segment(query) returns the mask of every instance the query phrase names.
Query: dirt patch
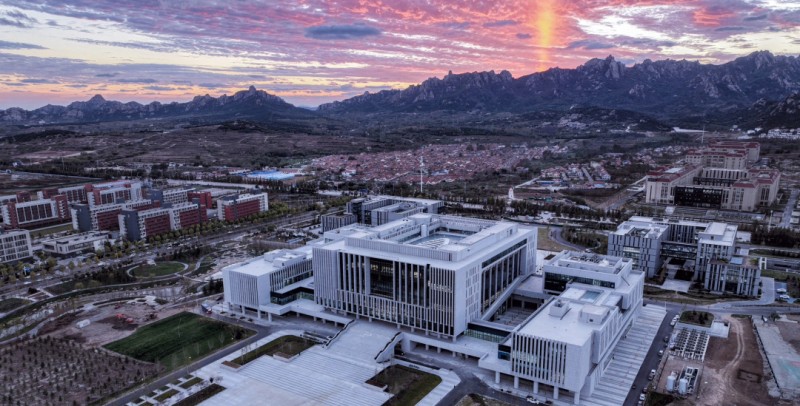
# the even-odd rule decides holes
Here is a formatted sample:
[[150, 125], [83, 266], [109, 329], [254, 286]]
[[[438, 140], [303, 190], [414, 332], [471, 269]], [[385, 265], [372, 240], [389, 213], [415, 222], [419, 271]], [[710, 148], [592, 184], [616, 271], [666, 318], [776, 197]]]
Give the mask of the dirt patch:
[[45, 335], [54, 331], [59, 330], [73, 323], [81, 317], [82, 312], [78, 312], [65, 314], [43, 325], [39, 331], [39, 335]]
[[800, 320], [800, 316], [796, 315], [791, 315], [786, 317], [791, 322], [777, 322], [776, 324], [778, 327], [782, 338], [793, 347], [796, 352], [800, 353], [800, 323], [796, 323]]
[[730, 333], [727, 339], [712, 337], [709, 342], [705, 365], [699, 378], [699, 396], [695, 397], [695, 405], [717, 405], [726, 404], [749, 405], [762, 405], [779, 404], [776, 399], [770, 397], [763, 373], [764, 364], [761, 354], [758, 349], [755, 334], [750, 319], [727, 318], [730, 324]]
[[[141, 303], [123, 303], [112, 306], [95, 307], [68, 323], [63, 323], [56, 329], [47, 332], [47, 335], [71, 339], [91, 347], [103, 345], [126, 337], [132, 333], [139, 327], [170, 316], [181, 311], [181, 308], [166, 309], [161, 306], [152, 306]], [[90, 324], [82, 328], [77, 328], [76, 321], [89, 320]]]

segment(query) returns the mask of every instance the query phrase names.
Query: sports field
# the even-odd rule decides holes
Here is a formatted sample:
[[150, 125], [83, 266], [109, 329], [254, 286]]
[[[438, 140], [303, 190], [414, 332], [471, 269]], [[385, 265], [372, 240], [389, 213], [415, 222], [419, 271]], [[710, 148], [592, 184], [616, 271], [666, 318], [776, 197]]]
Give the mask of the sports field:
[[143, 361], [160, 363], [168, 369], [174, 369], [199, 359], [215, 350], [252, 335], [253, 331], [211, 319], [191, 313], [183, 312], [144, 327], [128, 337], [105, 345], [105, 348]]

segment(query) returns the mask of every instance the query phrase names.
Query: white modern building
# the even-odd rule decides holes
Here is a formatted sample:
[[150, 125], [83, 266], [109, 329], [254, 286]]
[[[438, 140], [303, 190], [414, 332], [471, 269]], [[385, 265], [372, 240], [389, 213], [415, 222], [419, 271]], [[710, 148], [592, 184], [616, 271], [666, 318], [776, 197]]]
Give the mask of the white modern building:
[[454, 338], [464, 332], [471, 320], [480, 318], [524, 276], [533, 273], [536, 267], [536, 230], [518, 224], [430, 214], [417, 214], [374, 227], [346, 227], [325, 233], [326, 243], [314, 248], [313, 259], [315, 298], [317, 303], [337, 312], [390, 322], [429, 334]]
[[64, 256], [84, 252], [93, 252], [104, 249], [104, 245], [106, 241], [111, 241], [111, 234], [107, 232], [90, 231], [82, 233], [49, 239], [42, 241], [42, 247], [43, 251], [56, 255]]
[[[674, 258], [686, 261], [685, 268], [693, 271], [693, 280], [703, 282], [704, 288], [711, 291], [720, 292], [718, 279], [722, 274], [718, 271], [708, 276], [709, 264], [713, 261], [730, 261], [735, 251], [736, 237], [738, 226], [717, 222], [704, 222], [684, 220], [635, 216], [617, 226], [616, 230], [609, 233], [608, 250], [609, 255], [631, 258], [635, 269], [645, 272], [648, 277], [654, 277], [659, 273], [666, 259]], [[746, 291], [753, 291], [747, 287]]]
[[312, 249], [309, 245], [293, 250], [275, 250], [241, 263], [233, 264], [222, 269], [222, 274], [224, 287], [224, 300], [229, 309], [237, 309], [242, 312], [247, 310], [256, 312], [258, 317], [262, 317], [262, 313], [267, 313], [266, 306], [272, 303], [281, 305], [299, 298], [313, 299], [313, 289], [307, 286], [313, 274], [312, 269]]
[[513, 330], [506, 340], [498, 345], [498, 357], [487, 357], [479, 362], [479, 366], [494, 370], [497, 383], [503, 374], [513, 376], [515, 387], [519, 387], [521, 379], [531, 383], [534, 395], [545, 389], [557, 399], [561, 391], [570, 391], [575, 404], [580, 404], [580, 398], [591, 395], [611, 359], [612, 352], [641, 309], [643, 293], [644, 273], [632, 270], [632, 260], [627, 258], [563, 251], [544, 264], [547, 291], [560, 293]]
[[418, 213], [438, 214], [440, 209], [444, 206], [444, 202], [436, 200], [407, 197], [389, 196], [379, 195], [354, 199], [347, 203], [347, 212], [355, 215], [357, 223], [376, 226], [411, 216]]
[[4, 230], [0, 229], [0, 263], [15, 262], [33, 256], [33, 252], [30, 234], [30, 232], [26, 230]]

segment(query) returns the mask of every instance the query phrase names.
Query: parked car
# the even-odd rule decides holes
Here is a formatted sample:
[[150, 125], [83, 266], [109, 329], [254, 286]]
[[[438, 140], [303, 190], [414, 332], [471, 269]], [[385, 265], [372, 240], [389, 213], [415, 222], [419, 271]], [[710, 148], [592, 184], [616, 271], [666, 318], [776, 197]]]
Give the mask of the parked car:
[[664, 354], [664, 350], [662, 349], [663, 350], [659, 350], [658, 353], [659, 357], [662, 357]]

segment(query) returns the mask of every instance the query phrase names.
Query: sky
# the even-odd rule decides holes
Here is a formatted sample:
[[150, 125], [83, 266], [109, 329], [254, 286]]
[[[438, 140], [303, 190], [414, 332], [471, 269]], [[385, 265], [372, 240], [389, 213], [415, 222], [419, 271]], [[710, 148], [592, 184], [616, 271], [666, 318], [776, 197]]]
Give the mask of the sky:
[[684, 59], [719, 64], [761, 49], [784, 55], [800, 55], [800, 0], [532, 0], [528, 1], [478, 0], [280, 0], [264, 1], [236, 0], [214, 1], [184, 0], [96, 0], [54, 1], [0, 0], [0, 109], [12, 107], [34, 108], [49, 104], [66, 104], [101, 94], [108, 100], [151, 102], [189, 101], [193, 96], [230, 94], [253, 85], [297, 105], [309, 107], [383, 89], [404, 88], [433, 76], [474, 71], [507, 70], [517, 77], [554, 67], [573, 68], [592, 58], [613, 57], [629, 65], [648, 59]]

